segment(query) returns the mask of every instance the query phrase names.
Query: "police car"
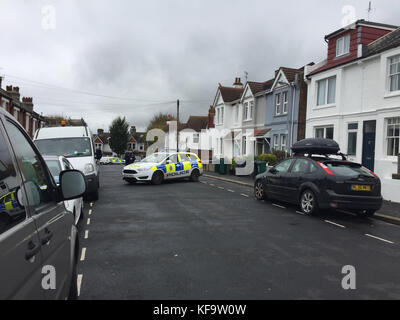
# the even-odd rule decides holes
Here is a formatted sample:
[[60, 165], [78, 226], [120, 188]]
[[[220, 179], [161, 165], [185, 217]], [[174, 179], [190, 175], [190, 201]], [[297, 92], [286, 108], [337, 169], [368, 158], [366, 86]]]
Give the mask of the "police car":
[[192, 181], [198, 181], [200, 176], [203, 172], [202, 164], [201, 161], [197, 155], [193, 153], [181, 152], [157, 152], [143, 159], [139, 162], [134, 163], [124, 167], [123, 172], [123, 180], [124, 180], [131, 184], [135, 183], [138, 181], [146, 181], [157, 185], [162, 183], [165, 179], [184, 178], [188, 178]]

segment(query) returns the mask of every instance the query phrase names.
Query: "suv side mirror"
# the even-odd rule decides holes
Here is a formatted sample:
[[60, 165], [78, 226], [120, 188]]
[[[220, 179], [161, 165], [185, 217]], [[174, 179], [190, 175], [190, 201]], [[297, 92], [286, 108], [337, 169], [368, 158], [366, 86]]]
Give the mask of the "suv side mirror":
[[272, 168], [267, 172], [270, 172], [272, 174], [276, 174], [277, 172], [276, 168], [272, 167], [274, 168]]
[[86, 191], [86, 182], [84, 176], [81, 171], [75, 170], [65, 170], [60, 173], [60, 188], [63, 200], [69, 200], [78, 198], [82, 196]]

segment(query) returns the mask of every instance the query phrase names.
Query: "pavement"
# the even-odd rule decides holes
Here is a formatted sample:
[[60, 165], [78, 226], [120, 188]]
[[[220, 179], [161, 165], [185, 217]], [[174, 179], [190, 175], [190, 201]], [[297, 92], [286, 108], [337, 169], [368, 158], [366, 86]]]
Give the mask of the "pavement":
[[[393, 202], [384, 200], [381, 208], [374, 216], [374, 218], [389, 222], [395, 224], [400, 225], [400, 203]], [[245, 185], [252, 188], [254, 187], [254, 178], [251, 176], [241, 176], [227, 175], [223, 175], [213, 172], [208, 171], [203, 174], [208, 177], [224, 181], [241, 184], [241, 185]]]
[[[101, 171], [100, 199], [86, 207], [85, 217], [80, 226], [80, 239], [81, 249], [78, 269], [79, 299], [178, 299], [257, 299], [400, 299], [400, 226], [373, 219], [364, 219], [341, 212], [313, 217], [300, 214], [297, 208], [281, 203], [255, 200], [249, 186], [224, 181], [202, 176], [198, 183], [185, 180], [170, 181], [158, 186], [146, 184], [130, 185], [121, 180], [121, 166], [102, 166]], [[346, 274], [341, 272], [349, 265], [356, 269], [356, 289], [343, 290], [342, 282]]]

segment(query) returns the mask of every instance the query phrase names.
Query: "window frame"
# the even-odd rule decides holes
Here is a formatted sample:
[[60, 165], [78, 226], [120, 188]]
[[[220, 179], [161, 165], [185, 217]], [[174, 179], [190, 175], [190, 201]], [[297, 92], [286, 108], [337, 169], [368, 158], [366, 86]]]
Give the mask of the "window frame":
[[[400, 154], [400, 117], [390, 117], [385, 119], [386, 129], [385, 137], [386, 147], [386, 156], [390, 157], [394, 157]], [[394, 126], [394, 133], [396, 129], [397, 126], [399, 131], [399, 135], [397, 137], [396, 135], [390, 136], [388, 135], [389, 127], [390, 126]], [[392, 154], [389, 154], [389, 139], [394, 139], [393, 143]], [[396, 120], [398, 121], [392, 124], [389, 124], [389, 120]], [[398, 152], [397, 153], [395, 152], [396, 148], [396, 139], [397, 141], [397, 148]]]
[[275, 96], [275, 114], [276, 116], [281, 115], [280, 111], [282, 110], [280, 110], [281, 100], [281, 93], [277, 93]]
[[275, 150], [279, 150], [279, 136], [278, 134], [274, 134], [273, 137], [273, 149]]
[[[22, 173], [21, 173], [15, 153], [14, 149], [10, 140], [3, 121], [8, 121], [6, 120], [11, 118], [9, 118], [0, 114], [0, 134], [4, 138], [5, 144], [11, 158], [11, 162], [14, 168], [15, 173], [18, 180], [20, 184], [19, 186], [23, 195], [22, 196], [27, 200], [27, 195], [24, 187], [23, 186], [24, 182]], [[13, 230], [20, 228], [21, 224], [26, 222], [27, 220], [32, 219], [32, 212], [27, 208], [25, 208], [25, 218], [16, 224], [12, 226], [8, 229], [2, 232], [0, 232], [0, 236], [4, 237], [5, 234], [12, 234]]]
[[[351, 39], [350, 34], [347, 34], [341, 37], [336, 40], [336, 53], [335, 57], [340, 57], [346, 55], [350, 53], [350, 41]], [[341, 49], [342, 49], [340, 53], [339, 51], [340, 47], [339, 45], [341, 41], [343, 45]], [[347, 49], [346, 47], [347, 44]]]
[[[388, 58], [388, 69], [387, 73], [388, 85], [388, 92], [391, 93], [395, 93], [400, 92], [400, 54], [399, 54], [389, 57]], [[397, 89], [393, 90], [392, 89], [392, 77], [397, 77]], [[391, 66], [393, 65], [397, 65], [397, 67], [398, 71], [391, 73]], [[395, 59], [397, 59], [397, 62], [393, 62], [393, 63], [390, 61]]]
[[[337, 93], [336, 87], [337, 81], [337, 77], [336, 75], [325, 78], [316, 81], [316, 106], [319, 107], [330, 106], [336, 104], [336, 91]], [[331, 80], [335, 80], [334, 92], [333, 96], [334, 100], [330, 102], [328, 101], [329, 97], [330, 89], [329, 82]], [[319, 100], [320, 92], [320, 85], [324, 82], [325, 82], [324, 87], [324, 91], [325, 89], [323, 100], [321, 104]]]
[[288, 112], [288, 91], [285, 91], [281, 94], [283, 95], [282, 102], [282, 114], [287, 114]]
[[332, 128], [333, 130], [332, 137], [333, 140], [334, 138], [334, 131], [335, 133], [334, 125], [326, 125], [324, 126], [318, 126], [314, 127], [314, 138], [321, 138], [319, 137], [317, 137], [317, 133], [316, 135], [317, 130], [319, 130], [323, 129], [323, 136], [322, 138], [328, 139], [332, 139], [331, 138], [326, 138], [327, 129], [328, 129]]
[[[358, 130], [358, 122], [350, 122], [348, 123], [347, 124], [347, 155], [350, 156], [356, 156], [357, 154], [357, 148]], [[355, 132], [355, 140], [354, 153], [350, 153], [349, 150], [350, 134], [354, 134]], [[357, 127], [355, 128], [350, 128], [350, 125], [357, 125]]]
[[287, 145], [287, 135], [285, 134], [281, 134], [280, 137], [280, 150], [282, 151], [286, 151]]
[[[7, 116], [3, 117], [5, 122], [9, 122], [17, 128], [26, 140], [28, 144], [37, 157], [39, 162], [43, 168], [43, 173], [47, 181], [48, 190], [51, 195], [51, 201], [41, 204], [37, 207], [33, 207], [29, 204], [27, 207], [27, 214], [30, 214], [30, 216], [39, 216], [49, 208], [55, 205], [54, 192], [57, 188], [57, 186], [48, 168], [46, 163], [41, 154], [23, 128], [18, 122]], [[25, 177], [22, 169], [19, 164], [17, 160], [17, 155], [15, 150], [13, 146], [7, 129], [5, 123], [3, 123], [7, 137], [11, 146], [12, 154], [16, 163], [16, 167], [24, 185], [25, 181]], [[26, 196], [26, 190], [25, 193]]]

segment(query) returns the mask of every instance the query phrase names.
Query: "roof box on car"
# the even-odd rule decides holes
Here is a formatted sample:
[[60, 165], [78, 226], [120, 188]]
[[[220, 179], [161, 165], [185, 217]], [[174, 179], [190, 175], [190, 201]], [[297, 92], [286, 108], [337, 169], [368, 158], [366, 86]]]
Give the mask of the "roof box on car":
[[307, 138], [309, 139], [304, 139], [293, 144], [292, 151], [296, 154], [302, 153], [311, 154], [320, 154], [325, 155], [334, 154], [338, 154], [340, 149], [338, 143], [335, 141], [330, 139], [316, 138]]

